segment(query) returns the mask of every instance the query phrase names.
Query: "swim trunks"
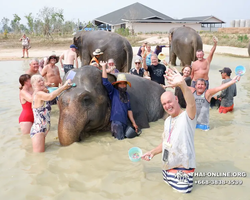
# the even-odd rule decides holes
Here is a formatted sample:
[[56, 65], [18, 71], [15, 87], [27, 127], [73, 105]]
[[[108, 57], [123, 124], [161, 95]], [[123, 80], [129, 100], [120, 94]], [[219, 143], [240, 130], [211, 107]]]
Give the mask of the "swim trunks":
[[74, 66], [72, 65], [64, 64], [63, 66], [65, 74], [70, 70], [74, 68]]
[[32, 122], [33, 124], [34, 120], [33, 112], [32, 110], [31, 103], [26, 101], [26, 103], [25, 104], [21, 104], [23, 109], [19, 117], [19, 123], [22, 122]]
[[163, 180], [175, 190], [182, 193], [189, 193], [192, 191], [193, 187], [193, 182], [194, 168], [187, 169], [183, 168], [172, 168], [174, 169], [166, 170], [162, 170], [163, 178]]
[[219, 113], [226, 113], [232, 111], [233, 111], [234, 105], [234, 103], [232, 106], [228, 107], [224, 107], [220, 106], [219, 109]]
[[46, 101], [44, 105], [38, 108], [33, 108], [34, 119], [34, 123], [31, 129], [30, 135], [31, 139], [35, 134], [40, 133], [44, 133], [46, 137], [48, 130], [49, 132], [50, 126], [50, 117], [51, 107], [50, 102]]

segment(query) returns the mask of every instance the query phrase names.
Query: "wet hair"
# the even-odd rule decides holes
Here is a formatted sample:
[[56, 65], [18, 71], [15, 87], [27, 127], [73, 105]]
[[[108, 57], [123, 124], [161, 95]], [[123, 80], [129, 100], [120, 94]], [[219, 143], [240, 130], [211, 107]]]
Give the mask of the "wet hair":
[[40, 79], [44, 80], [44, 78], [40, 75], [33, 75], [31, 78], [31, 84], [34, 89], [34, 85], [35, 81], [39, 80]]
[[39, 60], [36, 58], [34, 58], [30, 60], [29, 63], [30, 64], [35, 61], [36, 62], [39, 64]]
[[207, 84], [206, 85], [206, 80], [202, 78], [201, 78], [197, 79], [197, 80], [195, 84], [195, 87], [197, 85], [198, 81], [204, 82], [205, 87]]
[[19, 83], [22, 85], [18, 88], [21, 90], [22, 90], [24, 85], [27, 80], [31, 79], [31, 76], [28, 74], [24, 74], [20, 76], [19, 79]]

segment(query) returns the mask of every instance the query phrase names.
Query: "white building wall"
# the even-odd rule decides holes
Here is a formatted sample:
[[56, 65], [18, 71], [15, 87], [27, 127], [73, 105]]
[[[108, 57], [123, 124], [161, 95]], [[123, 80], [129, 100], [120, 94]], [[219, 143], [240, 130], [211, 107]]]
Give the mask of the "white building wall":
[[152, 23], [136, 23], [130, 24], [132, 23], [126, 23], [126, 28], [129, 28], [131, 31], [133, 27], [135, 33], [139, 33], [140, 32], [144, 33], [157, 32], [170, 32], [168, 31], [172, 28], [181, 27], [184, 25], [187, 27], [190, 27], [198, 31], [202, 30], [201, 29], [201, 24], [192, 23], [194, 24], [188, 23]]

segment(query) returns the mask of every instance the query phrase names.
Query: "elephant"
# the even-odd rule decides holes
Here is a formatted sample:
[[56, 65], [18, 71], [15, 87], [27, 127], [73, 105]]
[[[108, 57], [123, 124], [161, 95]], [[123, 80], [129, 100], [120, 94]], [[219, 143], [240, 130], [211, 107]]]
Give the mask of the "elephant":
[[75, 35], [73, 39], [73, 43], [79, 48], [77, 52], [80, 56], [81, 61], [83, 66], [89, 64], [93, 56], [93, 52], [97, 49], [100, 49], [103, 53], [99, 59], [100, 60], [106, 61], [111, 58], [115, 59], [116, 67], [120, 72], [127, 72], [131, 69], [133, 56], [133, 51], [131, 45], [127, 39], [121, 36], [116, 33], [104, 31], [91, 31], [87, 32], [79, 32]]
[[180, 60], [182, 66], [188, 65], [190, 66], [192, 61], [198, 60], [197, 59], [196, 54], [196, 51], [200, 49], [201, 50], [203, 49], [203, 45], [202, 40], [199, 34], [193, 29], [189, 27], [177, 27], [179, 28], [174, 28], [170, 29], [169, 34], [169, 42], [170, 46], [169, 51], [169, 61], [172, 65], [176, 66], [176, 60], [177, 56]]
[[248, 48], [248, 53], [250, 57], [250, 43], [249, 41]]
[[[102, 75], [100, 70], [93, 66], [83, 66], [82, 68], [70, 70], [76, 73], [72, 81], [74, 83], [76, 83], [76, 87], [68, 89], [59, 97], [58, 104], [60, 115], [59, 113], [58, 133], [59, 141], [62, 146], [66, 146], [85, 139], [89, 134], [93, 134], [95, 132], [111, 130], [110, 116], [111, 112], [111, 103], [106, 90], [102, 83]], [[135, 121], [139, 128], [149, 128], [149, 122], [157, 121], [159, 119], [167, 116], [161, 104], [160, 99], [161, 94], [166, 91], [157, 83], [139, 76], [129, 74], [125, 74], [127, 80], [131, 82], [132, 86], [130, 89], [129, 85], [127, 90], [130, 96], [131, 107]], [[116, 75], [108, 74], [108, 79], [111, 83], [116, 81]], [[63, 83], [66, 78], [64, 77]], [[130, 121], [127, 122], [131, 125]]]

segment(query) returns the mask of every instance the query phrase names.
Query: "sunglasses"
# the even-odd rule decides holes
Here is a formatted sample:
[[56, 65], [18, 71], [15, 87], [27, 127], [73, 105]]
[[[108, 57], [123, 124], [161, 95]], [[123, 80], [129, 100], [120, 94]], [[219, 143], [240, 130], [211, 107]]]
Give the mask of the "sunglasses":
[[56, 59], [56, 57], [52, 57], [49, 59]]
[[135, 64], [140, 64], [140, 62], [135, 62]]

